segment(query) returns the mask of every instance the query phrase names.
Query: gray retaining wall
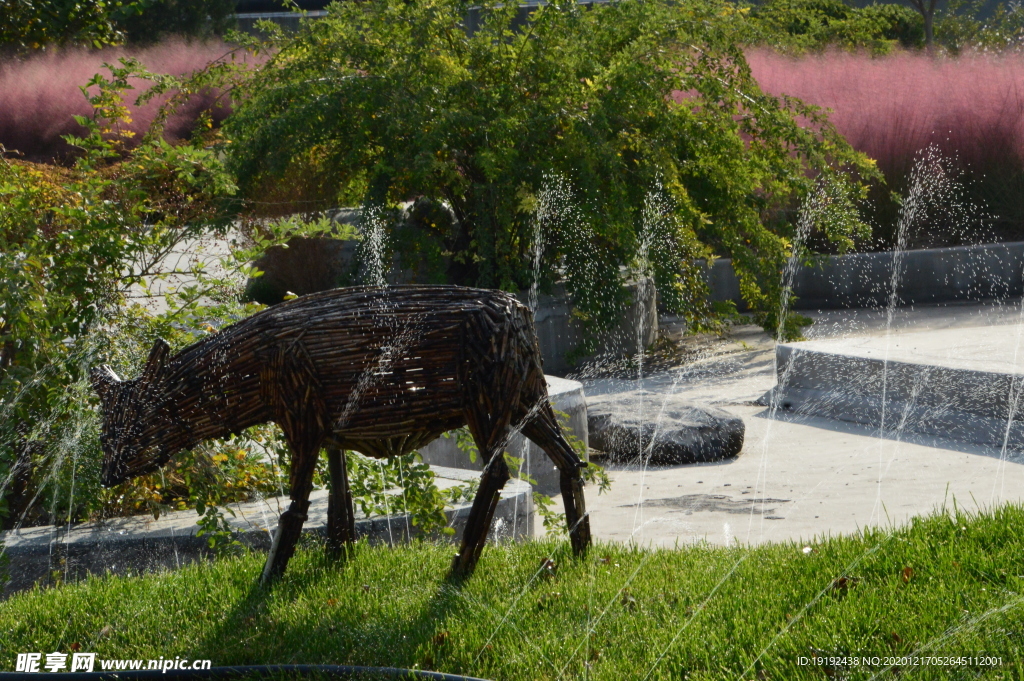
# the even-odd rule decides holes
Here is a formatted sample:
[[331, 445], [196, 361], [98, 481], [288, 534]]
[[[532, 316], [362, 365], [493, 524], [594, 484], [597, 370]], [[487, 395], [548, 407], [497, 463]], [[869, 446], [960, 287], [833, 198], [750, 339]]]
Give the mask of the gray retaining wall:
[[[538, 308], [533, 316], [544, 362], [544, 373], [562, 377], [574, 369], [566, 356], [584, 341], [584, 329], [572, 312], [572, 302], [563, 284], [557, 284], [550, 295], [538, 294]], [[650, 280], [646, 286], [639, 286], [635, 281], [626, 285], [633, 302], [623, 312], [616, 328], [604, 337], [598, 349], [598, 355], [633, 356], [656, 341], [658, 330], [657, 297], [654, 284]], [[518, 297], [527, 304], [528, 293], [521, 293]]]
[[997, 448], [1004, 446], [1018, 451], [1024, 448], [1024, 428], [1019, 420], [1014, 395], [1021, 378], [1016, 372], [998, 373], [982, 369], [900, 361], [881, 357], [859, 356], [841, 348], [830, 349], [827, 342], [780, 344], [776, 345], [777, 385], [758, 401], [768, 407], [774, 398], [780, 409], [797, 415], [816, 416], [868, 425], [876, 430], [884, 423], [889, 431], [908, 431]]
[[[1024, 295], [1024, 242], [904, 251], [901, 257], [897, 301], [899, 305], [953, 301], [990, 299]], [[816, 257], [814, 267], [799, 267], [794, 280], [794, 309], [802, 310], [884, 306], [888, 304], [894, 261], [892, 251]], [[743, 309], [738, 283], [730, 259], [722, 258], [715, 261], [706, 273], [713, 301], [733, 300]]]

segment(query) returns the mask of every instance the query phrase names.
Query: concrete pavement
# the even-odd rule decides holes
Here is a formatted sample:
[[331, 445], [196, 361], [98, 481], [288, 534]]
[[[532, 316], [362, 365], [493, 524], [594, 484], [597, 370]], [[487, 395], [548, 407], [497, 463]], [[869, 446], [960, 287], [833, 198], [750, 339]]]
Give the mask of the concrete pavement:
[[[760, 330], [741, 326], [728, 339], [690, 339], [701, 361], [660, 371], [639, 381], [626, 379], [584, 379], [587, 395], [643, 388], [651, 393], [642, 408], [655, 419], [661, 394], [676, 392], [696, 401], [718, 406], [743, 418], [747, 428], [744, 448], [736, 459], [723, 462], [641, 470], [608, 466], [614, 484], [610, 493], [600, 496], [588, 489], [588, 504], [596, 538], [661, 546], [706, 541], [717, 544], [790, 540], [803, 542], [822, 535], [852, 533], [865, 526], [891, 526], [945, 505], [973, 509], [1008, 501], [1024, 501], [1024, 457], [1013, 451], [1002, 457], [1000, 449], [905, 431], [880, 439], [877, 428], [813, 416], [773, 413], [754, 402], [775, 384], [774, 345]], [[892, 325], [894, 333], [966, 329], [974, 336], [990, 338], [991, 355], [984, 358], [981, 344], [962, 343], [965, 353], [974, 353], [982, 361], [1011, 363], [999, 355], [1008, 337], [1016, 338], [1021, 317], [1019, 301], [1008, 304], [950, 304], [898, 309]], [[810, 314], [817, 321], [808, 333], [808, 338], [880, 338], [887, 332], [885, 310], [844, 310]]]

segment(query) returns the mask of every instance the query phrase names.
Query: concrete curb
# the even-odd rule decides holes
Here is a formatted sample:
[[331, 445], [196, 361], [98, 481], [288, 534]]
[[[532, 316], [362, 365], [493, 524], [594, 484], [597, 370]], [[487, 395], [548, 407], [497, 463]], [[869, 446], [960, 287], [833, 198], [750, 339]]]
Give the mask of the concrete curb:
[[[50, 580], [56, 572], [62, 581], [77, 581], [91, 574], [136, 574], [173, 568], [213, 557], [205, 537], [197, 537], [197, 516], [193, 510], [168, 513], [156, 521], [150, 516], [137, 516], [77, 525], [69, 531], [67, 527], [47, 526], [4, 532], [0, 537], [8, 563], [8, 580], [3, 587], [3, 597]], [[532, 486], [520, 480], [510, 480], [502, 491], [489, 538], [492, 542], [533, 538]], [[279, 512], [288, 506], [287, 496], [273, 499], [230, 506], [237, 516], [225, 514], [243, 544], [261, 552], [269, 549]], [[390, 544], [407, 541], [410, 528], [413, 536], [421, 536], [403, 514], [386, 517], [364, 517], [357, 508], [357, 534], [375, 544]], [[327, 490], [315, 490], [312, 496], [303, 536], [322, 538], [326, 530]], [[472, 504], [463, 503], [446, 511], [449, 526], [455, 530], [453, 535], [437, 534], [430, 539], [454, 542], [461, 538]], [[434, 466], [438, 487], [448, 487], [480, 478], [476, 472]]]

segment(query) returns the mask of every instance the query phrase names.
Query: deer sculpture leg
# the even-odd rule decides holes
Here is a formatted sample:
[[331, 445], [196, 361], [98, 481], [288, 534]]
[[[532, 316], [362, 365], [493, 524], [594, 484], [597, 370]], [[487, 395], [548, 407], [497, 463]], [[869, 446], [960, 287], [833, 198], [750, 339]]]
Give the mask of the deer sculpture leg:
[[571, 543], [575, 554], [582, 557], [591, 543], [591, 534], [588, 516], [585, 509], [584, 486], [581, 470], [587, 464], [581, 461], [562, 434], [552, 409], [545, 398], [543, 403], [534, 415], [527, 417], [527, 421], [523, 428], [523, 433], [545, 451], [560, 471], [560, 486]]
[[495, 339], [490, 346], [467, 348], [470, 354], [477, 354], [469, 362], [470, 370], [464, 378], [465, 393], [464, 412], [469, 429], [484, 460], [484, 468], [479, 488], [469, 515], [459, 551], [452, 562], [451, 577], [462, 578], [471, 574], [482, 552], [500, 496], [501, 490], [511, 476], [503, 455], [508, 437], [510, 421], [519, 408], [523, 377], [509, 370], [510, 362], [499, 353], [511, 351], [514, 346], [507, 337], [502, 341]]
[[306, 520], [314, 470], [319, 451], [319, 442], [314, 445], [304, 444], [300, 447], [292, 446], [292, 457], [290, 481], [290, 494], [291, 502], [288, 509], [281, 514], [278, 525], [261, 579], [262, 584], [268, 584], [281, 576], [294, 552], [303, 525]]
[[459, 552], [453, 560], [450, 575], [458, 578], [465, 577], [472, 573], [485, 545], [502, 489], [511, 476], [503, 455], [503, 447], [490, 447], [477, 494], [475, 498], [465, 527]]
[[340, 448], [332, 447], [327, 449], [328, 466], [331, 482], [331, 487], [328, 498], [327, 543], [328, 554], [333, 557], [340, 556], [344, 548], [353, 544], [356, 538], [355, 527], [354, 505], [348, 480], [345, 454]]

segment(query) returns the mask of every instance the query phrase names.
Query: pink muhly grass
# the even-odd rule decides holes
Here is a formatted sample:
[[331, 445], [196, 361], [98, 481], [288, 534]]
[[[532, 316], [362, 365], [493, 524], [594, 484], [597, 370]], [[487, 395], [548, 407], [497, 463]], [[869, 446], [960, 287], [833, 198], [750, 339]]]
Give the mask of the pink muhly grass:
[[746, 53], [754, 76], [767, 93], [792, 95], [808, 103], [832, 109], [830, 120], [853, 147], [875, 159], [892, 184], [907, 174], [918, 151], [934, 143], [947, 156], [958, 159], [960, 166], [978, 173], [1024, 169], [1024, 56], [1019, 54], [993, 55], [964, 55], [957, 58], [935, 58], [923, 53], [898, 53], [884, 58], [835, 51], [796, 59], [757, 48]]
[[[21, 60], [0, 60], [0, 143], [9, 150], [19, 150], [27, 160], [46, 162], [64, 157], [72, 150], [60, 137], [66, 134], [83, 134], [84, 130], [73, 119], [74, 115], [91, 115], [91, 109], [79, 87], [84, 85], [97, 73], [110, 74], [102, 65], [106, 62], [115, 64], [121, 56], [135, 56], [149, 71], [180, 76], [202, 68], [229, 53], [231, 48], [220, 42], [194, 43], [172, 41], [141, 50], [113, 48], [100, 51], [76, 49], [50, 53]], [[187, 137], [201, 111], [214, 105], [217, 98], [215, 92], [192, 98], [168, 123], [165, 136], [171, 140]], [[155, 100], [143, 107], [133, 107], [134, 99], [149, 86], [145, 81], [132, 84], [137, 88], [125, 92], [125, 100], [132, 110], [132, 122], [129, 127], [139, 135], [147, 130], [161, 103]], [[213, 111], [215, 120], [222, 120], [228, 113], [227, 102]]]

